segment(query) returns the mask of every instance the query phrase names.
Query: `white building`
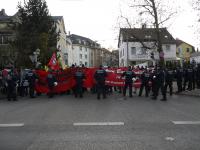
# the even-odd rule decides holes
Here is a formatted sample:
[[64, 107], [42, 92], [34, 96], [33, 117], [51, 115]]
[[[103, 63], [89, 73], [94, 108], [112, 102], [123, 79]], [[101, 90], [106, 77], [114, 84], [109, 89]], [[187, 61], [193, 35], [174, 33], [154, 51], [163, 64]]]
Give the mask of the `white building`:
[[56, 26], [56, 33], [58, 33], [58, 37], [57, 46], [56, 44], [58, 51], [59, 49], [59, 54], [60, 54], [66, 66], [68, 63], [68, 52], [69, 50], [67, 46], [66, 39], [66, 33], [64, 21], [63, 16], [52, 16], [52, 18]]
[[72, 34], [67, 37], [71, 42], [72, 46], [71, 44], [71, 53], [69, 55], [69, 66], [71, 66], [73, 64], [77, 66], [82, 65], [86, 65], [84, 66], [89, 67], [91, 66], [90, 62], [91, 58], [90, 59], [90, 54], [92, 50], [91, 51], [91, 46], [92, 40], [89, 39], [78, 35]]
[[[156, 35], [155, 28], [122, 28], [120, 29], [118, 45], [119, 49], [119, 66], [123, 66], [134, 65], [138, 64], [147, 63], [148, 65], [152, 65], [154, 63], [159, 60], [159, 55], [157, 51], [156, 42]], [[166, 28], [161, 28], [160, 30], [161, 34], [162, 48], [163, 48], [164, 56], [165, 61], [169, 61], [176, 60], [176, 44], [175, 40], [172, 36], [167, 30]], [[150, 58], [153, 52], [153, 54], [155, 59]]]
[[190, 62], [194, 62], [193, 61], [197, 64], [200, 64], [200, 52], [195, 52], [193, 53], [192, 53], [190, 58]]

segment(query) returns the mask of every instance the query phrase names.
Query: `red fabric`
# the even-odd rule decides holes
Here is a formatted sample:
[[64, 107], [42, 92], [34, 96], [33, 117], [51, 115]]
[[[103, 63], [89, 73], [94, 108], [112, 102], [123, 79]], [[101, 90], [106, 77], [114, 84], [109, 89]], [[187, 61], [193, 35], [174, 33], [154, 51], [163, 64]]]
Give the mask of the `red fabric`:
[[[64, 92], [71, 89], [75, 86], [76, 82], [74, 78], [74, 75], [76, 71], [76, 68], [68, 68], [68, 69], [61, 71], [57, 71], [53, 72], [57, 80], [58, 84], [54, 89], [55, 94], [56, 93], [59, 93]], [[108, 76], [106, 78], [106, 85], [113, 86], [120, 86], [120, 87], [124, 86], [124, 78], [121, 77], [124, 69], [125, 68], [116, 70], [114, 69], [107, 71]], [[38, 74], [39, 78], [38, 83], [37, 81], [35, 90], [39, 93], [47, 93], [49, 92], [48, 88], [47, 79], [48, 72], [41, 70], [37, 70], [36, 73]], [[95, 84], [94, 75], [97, 68], [82, 68], [82, 70], [84, 73], [86, 78], [84, 81], [83, 86], [87, 88], [92, 88]], [[140, 88], [141, 84], [141, 82], [138, 78], [133, 84], [133, 87], [138, 88]]]
[[56, 53], [53, 53], [53, 54], [48, 64], [48, 68], [49, 67], [53, 70], [59, 70], [60, 68], [59, 64], [56, 58]]

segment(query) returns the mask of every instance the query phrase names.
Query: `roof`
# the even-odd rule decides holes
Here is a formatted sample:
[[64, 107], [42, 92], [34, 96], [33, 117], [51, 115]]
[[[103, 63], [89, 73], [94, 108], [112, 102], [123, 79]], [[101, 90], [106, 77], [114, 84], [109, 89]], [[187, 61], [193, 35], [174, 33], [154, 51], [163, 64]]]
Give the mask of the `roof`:
[[[135, 42], [140, 41], [142, 42], [157, 41], [157, 37], [156, 30], [155, 28], [121, 28], [120, 31], [120, 36], [122, 33], [123, 37], [127, 37], [123, 39], [124, 41]], [[168, 31], [166, 28], [161, 28], [159, 29], [160, 33], [161, 41], [163, 44], [175, 44], [176, 42], [174, 38], [172, 36]]]
[[183, 43], [184, 43], [192, 47], [192, 48], [194, 52], [194, 46], [193, 46], [190, 44], [189, 44], [186, 42], [179, 39], [176, 39], [176, 45], [177, 47]]
[[55, 21], [64, 19], [63, 18], [63, 16], [52, 16], [52, 19]]
[[13, 17], [11, 16], [1, 16], [0, 14], [0, 21], [8, 21]]
[[191, 57], [195, 57], [200, 56], [200, 52], [195, 52], [191, 54]]
[[72, 44], [80, 44], [88, 46], [97, 47], [101, 47], [99, 46], [101, 45], [96, 42], [90, 39], [79, 35], [74, 34], [70, 34], [72, 35], [67, 36], [72, 42]]

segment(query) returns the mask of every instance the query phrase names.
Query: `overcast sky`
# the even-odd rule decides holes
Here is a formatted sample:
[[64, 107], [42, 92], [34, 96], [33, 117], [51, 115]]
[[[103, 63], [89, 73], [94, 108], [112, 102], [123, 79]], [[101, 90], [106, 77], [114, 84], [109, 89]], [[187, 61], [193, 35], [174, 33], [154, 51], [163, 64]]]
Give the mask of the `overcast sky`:
[[[125, 9], [123, 0], [46, 0], [49, 10], [51, 15], [60, 16], [64, 16], [66, 31], [72, 34], [76, 34], [87, 37], [95, 41], [98, 41], [103, 47], [108, 48], [112, 47], [117, 49], [117, 36], [119, 31], [116, 29], [117, 25], [117, 19], [120, 14], [120, 8], [124, 14], [128, 14]], [[190, 0], [176, 0], [181, 3], [182, 11], [176, 18], [173, 18], [173, 23], [167, 28], [174, 38], [178, 38], [183, 40], [197, 47], [198, 46], [197, 42], [197, 38], [195, 36], [195, 31], [192, 27], [195, 23], [196, 16], [194, 14], [188, 2]], [[8, 15], [13, 15], [17, 10], [17, 3], [24, 0], [0, 0], [0, 9], [4, 8]]]

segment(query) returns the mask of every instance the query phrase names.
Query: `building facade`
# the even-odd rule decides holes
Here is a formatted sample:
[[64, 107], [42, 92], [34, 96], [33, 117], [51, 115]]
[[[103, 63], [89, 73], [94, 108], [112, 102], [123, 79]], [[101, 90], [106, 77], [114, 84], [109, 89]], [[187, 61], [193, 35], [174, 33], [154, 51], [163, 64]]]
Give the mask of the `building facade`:
[[81, 36], [73, 34], [69, 35], [67, 37], [71, 42], [72, 43], [71, 48], [71, 54], [68, 55], [71, 56], [69, 63], [70, 67], [73, 64], [79, 66], [79, 65], [83, 65], [87, 67], [91, 67], [96, 66], [96, 64], [100, 59], [100, 44], [97, 43], [88, 38]]
[[[119, 51], [119, 66], [124, 66], [141, 64], [145, 63], [148, 65], [152, 65], [159, 61], [159, 55], [160, 55], [157, 51], [156, 41], [157, 37], [156, 35], [155, 28], [121, 28], [120, 30], [118, 43]], [[175, 40], [172, 36], [167, 30], [166, 28], [161, 28], [160, 31], [161, 40], [162, 44], [163, 51], [162, 55], [164, 56], [165, 61], [176, 61], [176, 44]], [[152, 60], [152, 56], [153, 54], [153, 58]]]
[[189, 62], [190, 60], [191, 54], [194, 53], [195, 49], [194, 46], [191, 45], [179, 39], [176, 39], [176, 53], [178, 58], [180, 58], [180, 63], [183, 64], [185, 62]]

